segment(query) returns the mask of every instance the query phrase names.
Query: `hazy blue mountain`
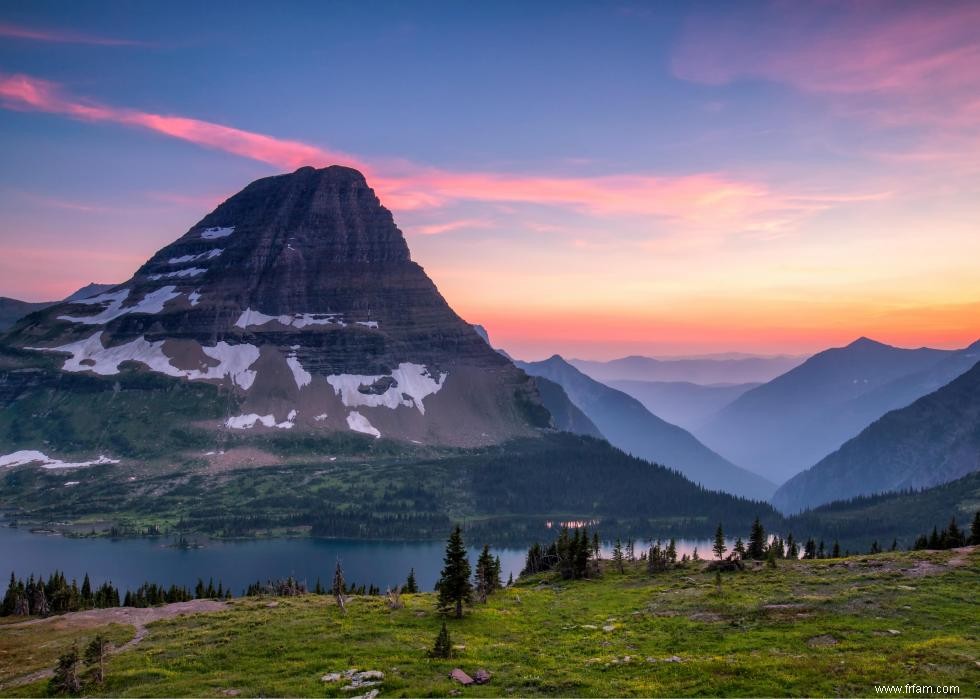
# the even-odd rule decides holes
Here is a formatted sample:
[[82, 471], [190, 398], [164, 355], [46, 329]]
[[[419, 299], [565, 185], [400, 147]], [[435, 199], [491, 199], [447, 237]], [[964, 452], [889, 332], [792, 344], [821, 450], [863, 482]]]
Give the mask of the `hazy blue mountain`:
[[568, 397], [564, 389], [559, 384], [540, 376], [535, 378], [542, 402], [551, 414], [553, 423], [555, 428], [563, 431], [603, 439], [605, 438], [595, 425]]
[[684, 429], [666, 422], [650, 412], [635, 398], [586, 376], [556, 354], [550, 359], [539, 362], [517, 362], [518, 366], [533, 376], [546, 378], [562, 386], [569, 398], [595, 425], [612, 444], [633, 455], [673, 468], [692, 480], [710, 488], [754, 498], [769, 498], [775, 486], [763, 478], [729, 462], [703, 445], [692, 435]]
[[663, 382], [628, 380], [611, 380], [604, 383], [628, 394], [640, 401], [646, 408], [666, 421], [689, 430], [695, 430], [701, 427], [707, 419], [747, 391], [760, 385], [759, 383], [702, 385], [688, 382]]
[[703, 357], [662, 359], [640, 356], [631, 356], [609, 361], [598, 361], [573, 359], [568, 362], [590, 377], [605, 382], [625, 380], [676, 382], [688, 382], [697, 384], [738, 383], [759, 383], [769, 381], [801, 364], [806, 357], [792, 356], [780, 356], [768, 357], [733, 355], [717, 355]]
[[696, 434], [706, 444], [726, 457], [780, 483], [823, 458], [887, 411], [903, 406], [921, 395], [933, 371], [952, 373], [947, 380], [954, 378], [959, 366], [956, 359], [945, 365], [957, 352], [925, 348], [901, 349], [862, 338], [845, 347], [830, 349], [815, 355], [798, 367], [765, 384], [746, 392], [712, 417]]
[[905, 407], [888, 413], [820, 462], [786, 482], [773, 496], [773, 503], [784, 512], [795, 512], [829, 502], [864, 495], [913, 488], [925, 488], [948, 482], [980, 469], [980, 363], [947, 385]]

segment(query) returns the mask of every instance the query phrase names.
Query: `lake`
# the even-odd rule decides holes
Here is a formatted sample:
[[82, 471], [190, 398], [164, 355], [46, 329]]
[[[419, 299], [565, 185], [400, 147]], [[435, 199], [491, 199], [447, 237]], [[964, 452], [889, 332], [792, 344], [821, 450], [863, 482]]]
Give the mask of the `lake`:
[[[31, 574], [47, 576], [56, 569], [79, 581], [88, 573], [94, 586], [109, 580], [122, 591], [134, 589], [144, 582], [193, 587], [198, 579], [220, 581], [237, 596], [252, 582], [291, 576], [312, 588], [319, 577], [325, 587], [330, 585], [337, 560], [341, 561], [347, 583], [376, 585], [383, 589], [403, 583], [413, 566], [418, 583], [423, 590], [432, 590], [441, 570], [444, 542], [407, 542], [305, 538], [220, 541], [201, 539], [202, 548], [176, 548], [172, 539], [154, 538], [113, 540], [104, 538], [79, 539], [41, 533], [0, 525], [0, 584], [6, 589], [6, 579], [11, 571], [24, 578]], [[492, 551], [500, 556], [503, 581], [511, 574], [516, 578], [523, 567], [526, 549], [500, 548]], [[696, 545], [703, 557], [710, 556], [710, 542], [678, 540], [678, 554], [691, 553]], [[473, 563], [479, 550], [470, 549], [470, 556]], [[604, 547], [604, 558], [610, 555], [609, 547]]]

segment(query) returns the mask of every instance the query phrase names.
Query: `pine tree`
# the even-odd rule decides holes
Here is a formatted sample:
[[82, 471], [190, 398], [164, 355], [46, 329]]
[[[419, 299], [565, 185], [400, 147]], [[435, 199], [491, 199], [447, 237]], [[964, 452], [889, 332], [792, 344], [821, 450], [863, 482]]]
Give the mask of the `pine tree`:
[[973, 545], [980, 545], [980, 509], [975, 514], [971, 527], [971, 532], [970, 543]]
[[744, 559], [746, 556], [746, 549], [743, 541], [740, 536], [736, 540], [733, 551], [739, 559]]
[[331, 593], [334, 596], [338, 606], [345, 615], [346, 613], [346, 597], [347, 589], [341, 564], [339, 557], [336, 563], [335, 571], [332, 582]]
[[79, 653], [77, 644], [73, 644], [69, 650], [60, 656], [52, 677], [49, 683], [48, 691], [52, 694], [78, 694], [81, 690], [81, 680], [79, 672]]
[[954, 517], [947, 528], [947, 538], [948, 540], [946, 548], [955, 548], [965, 544], [965, 537], [959, 528]]
[[438, 608], [445, 613], [454, 608], [456, 618], [463, 618], [463, 604], [470, 604], [473, 590], [470, 580], [471, 568], [463, 540], [460, 526], [457, 525], [448, 539], [444, 559], [444, 566], [437, 584], [438, 596]]
[[799, 550], [798, 545], [793, 536], [792, 532], [790, 532], [787, 537], [787, 557], [794, 559], [799, 559]]
[[767, 551], [766, 557], [767, 563], [767, 567], [775, 569], [777, 566], [776, 562], [778, 557], [776, 549], [773, 547], [769, 547]]
[[105, 680], [105, 664], [108, 654], [110, 646], [109, 642], [102, 634], [98, 634], [87, 646], [85, 652], [85, 663], [89, 669], [89, 673], [93, 681], [97, 684], [103, 684]]
[[86, 573], [84, 577], [80, 593], [82, 605], [86, 608], [91, 608], [93, 605], [93, 595], [89, 575]]
[[430, 657], [437, 658], [452, 658], [453, 652], [452, 641], [445, 621], [443, 621], [441, 629], [435, 641], [433, 648], [429, 653]]
[[624, 573], [624, 555], [621, 540], [617, 537], [612, 555], [612, 559], [614, 564], [620, 573]]
[[764, 560], [766, 553], [766, 537], [764, 529], [758, 517], [756, 517], [752, 525], [749, 542], [747, 549], [747, 556], [754, 560]]
[[831, 557], [836, 559], [841, 557], [841, 552], [839, 542], [835, 539], [834, 543]]
[[697, 547], [695, 547], [692, 554], [691, 560], [696, 562], [701, 560]]
[[[478, 597], [480, 601], [485, 603], [489, 595], [499, 588], [499, 578], [496, 572], [494, 560], [489, 551], [489, 547], [485, 544], [476, 563], [476, 588]], [[576, 543], [578, 540], [578, 535], [576, 534]]]
[[722, 525], [720, 522], [716, 530], [713, 549], [716, 556], [720, 561], [727, 549]]
[[4, 598], [0, 611], [0, 615], [6, 616], [14, 614], [17, 605], [18, 591], [18, 584], [13, 572], [11, 572], [10, 580]]
[[410, 570], [410, 572], [402, 589], [402, 593], [415, 594], [419, 592], [419, 588], [416, 579], [413, 566]]

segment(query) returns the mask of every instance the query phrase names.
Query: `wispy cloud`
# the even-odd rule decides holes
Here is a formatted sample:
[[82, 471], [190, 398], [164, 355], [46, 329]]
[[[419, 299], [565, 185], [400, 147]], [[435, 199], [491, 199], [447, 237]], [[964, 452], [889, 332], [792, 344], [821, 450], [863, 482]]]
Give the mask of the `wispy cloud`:
[[762, 79], [790, 85], [802, 91], [828, 96], [838, 105], [889, 125], [975, 126], [980, 118], [980, 2], [898, 3], [872, 1], [853, 3], [771, 3], [754, 12], [741, 5], [728, 15], [702, 14], [692, 17], [672, 57], [673, 74], [683, 79], [713, 85], [727, 84], [742, 79]]
[[530, 204], [560, 207], [591, 215], [656, 217], [680, 222], [737, 229], [763, 226], [774, 217], [780, 220], [805, 216], [843, 202], [841, 196], [788, 191], [720, 172], [679, 175], [628, 174], [592, 177], [576, 177], [498, 172], [460, 172], [403, 162], [369, 163], [355, 156], [299, 141], [278, 138], [189, 117], [159, 114], [111, 106], [69, 95], [57, 84], [25, 75], [0, 75], [0, 101], [6, 108], [60, 114], [78, 120], [115, 123], [145, 129], [188, 142], [289, 169], [307, 165], [341, 164], [358, 168], [366, 174], [387, 205], [398, 210], [441, 208], [460, 201]]
[[40, 42], [53, 43], [85, 44], [99, 46], [139, 46], [148, 44], [139, 41], [96, 36], [65, 29], [35, 28], [0, 22], [0, 37]]
[[460, 219], [434, 224], [417, 225], [409, 228], [409, 232], [424, 235], [438, 235], [455, 231], [468, 229], [487, 228], [493, 225], [491, 221], [480, 219]]

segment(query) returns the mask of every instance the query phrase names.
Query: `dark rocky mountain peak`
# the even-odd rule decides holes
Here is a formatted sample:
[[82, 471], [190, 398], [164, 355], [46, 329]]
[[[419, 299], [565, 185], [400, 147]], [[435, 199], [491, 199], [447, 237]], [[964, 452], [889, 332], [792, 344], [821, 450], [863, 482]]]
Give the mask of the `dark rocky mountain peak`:
[[[61, 370], [108, 377], [133, 368], [187, 380], [219, 383], [242, 394], [242, 413], [228, 416], [225, 429], [279, 428], [346, 429], [425, 442], [488, 443], [529, 431], [528, 418], [541, 410], [534, 384], [451, 309], [422, 268], [412, 260], [404, 237], [361, 173], [344, 166], [304, 167], [292, 173], [257, 180], [218, 206], [177, 240], [158, 251], [127, 282], [95, 296], [58, 304], [20, 322], [7, 337], [10, 344], [64, 358]], [[530, 421], [547, 424], [547, 413]]]

